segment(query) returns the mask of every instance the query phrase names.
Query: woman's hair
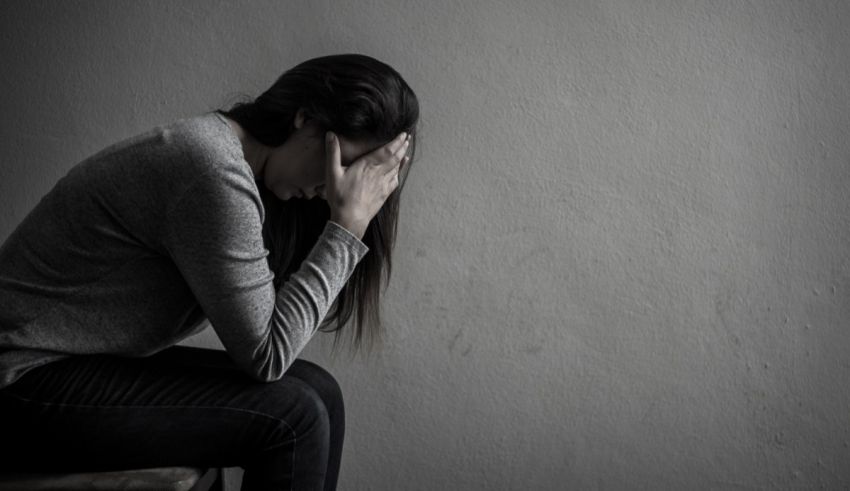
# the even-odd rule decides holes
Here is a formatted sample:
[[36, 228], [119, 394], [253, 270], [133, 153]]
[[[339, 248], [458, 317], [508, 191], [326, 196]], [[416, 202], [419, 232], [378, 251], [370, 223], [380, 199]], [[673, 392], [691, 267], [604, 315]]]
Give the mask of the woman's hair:
[[[317, 124], [322, 133], [332, 131], [345, 138], [386, 143], [404, 130], [412, 136], [409, 151], [410, 161], [404, 166], [398, 187], [388, 198], [366, 229], [363, 240], [370, 250], [359, 263], [329, 311], [321, 330], [336, 333], [335, 342], [339, 340], [342, 329], [356, 312], [356, 321], [353, 336], [355, 346], [360, 347], [366, 332], [370, 343], [381, 338], [380, 303], [381, 289], [390, 280], [392, 265], [391, 256], [396, 236], [400, 194], [415, 152], [416, 130], [419, 115], [418, 102], [414, 93], [396, 70], [374, 58], [357, 54], [343, 54], [316, 58], [303, 62], [283, 73], [271, 87], [252, 102], [238, 103], [229, 109], [218, 111], [236, 122], [260, 143], [272, 147], [282, 145], [294, 131], [293, 121], [299, 108], [303, 108], [306, 117]], [[277, 289], [300, 265], [315, 243], [331, 214], [327, 202], [320, 199], [293, 199], [283, 202], [264, 187], [258, 185], [266, 212], [263, 231], [270, 267], [275, 274], [274, 284]]]

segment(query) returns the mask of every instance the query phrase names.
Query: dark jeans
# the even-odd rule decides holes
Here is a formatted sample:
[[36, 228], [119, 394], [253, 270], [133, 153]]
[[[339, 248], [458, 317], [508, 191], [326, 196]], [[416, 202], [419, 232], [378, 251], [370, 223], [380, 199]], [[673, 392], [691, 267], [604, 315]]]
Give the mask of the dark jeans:
[[332, 375], [313, 363], [297, 359], [279, 382], [258, 383], [238, 370], [224, 351], [176, 346], [146, 358], [126, 358], [102, 355], [74, 356], [31, 370], [15, 383], [0, 390], [0, 469], [17, 472], [109, 470], [170, 466], [243, 467], [243, 490], [335, 489], [343, 444], [344, 412], [341, 392]]

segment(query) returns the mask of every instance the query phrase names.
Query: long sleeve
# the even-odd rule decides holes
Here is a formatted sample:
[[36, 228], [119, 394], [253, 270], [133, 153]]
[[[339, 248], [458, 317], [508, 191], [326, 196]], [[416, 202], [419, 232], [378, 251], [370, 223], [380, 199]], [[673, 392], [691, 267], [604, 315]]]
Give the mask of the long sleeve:
[[359, 239], [337, 224], [328, 222], [311, 251], [296, 272], [275, 292], [262, 237], [262, 206], [254, 183], [241, 172], [225, 168], [201, 177], [174, 203], [167, 215], [163, 239], [164, 245], [229, 354], [240, 367], [260, 381], [278, 380], [316, 331], [334, 300], [368, 249]]

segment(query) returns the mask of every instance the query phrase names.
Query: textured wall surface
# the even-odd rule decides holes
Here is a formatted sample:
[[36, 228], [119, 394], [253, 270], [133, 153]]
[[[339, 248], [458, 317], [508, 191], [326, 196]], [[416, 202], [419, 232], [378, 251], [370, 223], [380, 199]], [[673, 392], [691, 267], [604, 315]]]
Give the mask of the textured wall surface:
[[[368, 53], [397, 67], [418, 93], [422, 108], [420, 152], [405, 192], [394, 276], [387, 294], [385, 344], [369, 357], [332, 356], [329, 336], [318, 337], [304, 355], [325, 364], [339, 378], [347, 399], [348, 429], [340, 489], [774, 489], [847, 488], [850, 483], [850, 171], [850, 2], [786, 1], [433, 1], [43, 2], [5, 0], [0, 5], [0, 239], [4, 238], [69, 167], [102, 146], [155, 125], [232, 103], [237, 93], [257, 95], [287, 67], [313, 56], [350, 51]], [[209, 330], [194, 343], [217, 346]]]

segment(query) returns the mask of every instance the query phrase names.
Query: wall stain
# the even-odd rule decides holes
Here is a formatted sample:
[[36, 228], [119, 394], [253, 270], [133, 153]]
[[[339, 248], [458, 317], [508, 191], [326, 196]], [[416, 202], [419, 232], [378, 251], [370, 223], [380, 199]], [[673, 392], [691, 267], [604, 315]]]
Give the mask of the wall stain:
[[459, 329], [450, 341], [448, 345], [449, 352], [452, 352], [458, 340], [459, 340], [463, 333], [463, 329]]
[[536, 355], [540, 353], [542, 351], [543, 347], [542, 345], [529, 345], [520, 350], [526, 353], [532, 355]]

